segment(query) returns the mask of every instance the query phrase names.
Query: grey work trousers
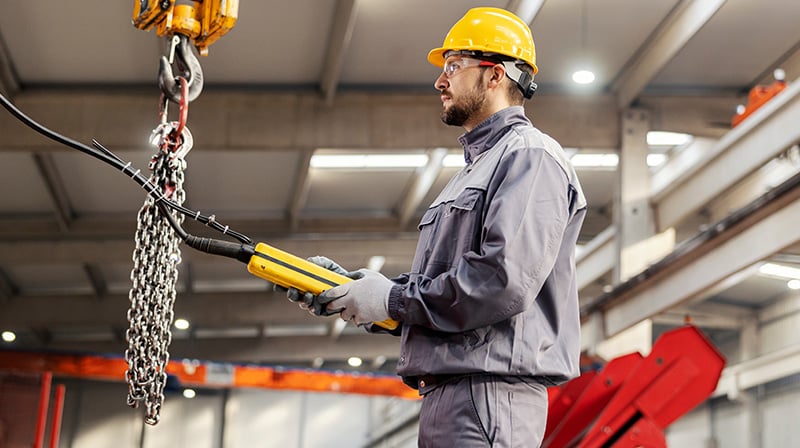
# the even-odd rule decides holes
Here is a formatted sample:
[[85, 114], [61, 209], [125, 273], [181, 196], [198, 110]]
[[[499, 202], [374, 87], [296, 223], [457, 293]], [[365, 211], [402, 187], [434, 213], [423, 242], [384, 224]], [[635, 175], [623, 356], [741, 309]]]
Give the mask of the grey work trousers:
[[536, 448], [540, 446], [545, 430], [548, 402], [546, 387], [530, 379], [482, 374], [458, 377], [445, 382], [424, 395], [420, 414], [418, 444], [419, 448], [471, 448], [475, 447], [518, 448]]

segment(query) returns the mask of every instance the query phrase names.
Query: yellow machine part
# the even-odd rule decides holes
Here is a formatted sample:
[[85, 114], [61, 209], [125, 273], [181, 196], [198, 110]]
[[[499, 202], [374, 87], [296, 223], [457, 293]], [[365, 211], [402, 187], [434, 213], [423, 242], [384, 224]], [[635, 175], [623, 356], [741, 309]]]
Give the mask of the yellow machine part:
[[197, 2], [176, 0], [172, 7], [167, 12], [165, 19], [159, 22], [157, 28], [157, 34], [160, 36], [165, 36], [177, 34], [182, 34], [194, 40], [201, 35], [201, 20], [202, 6], [198, 7]]
[[[292, 287], [304, 292], [310, 292], [317, 295], [333, 287], [349, 282], [353, 280], [310, 262], [306, 260], [263, 243], [258, 243], [255, 248], [255, 253], [251, 258], [248, 264], [248, 271], [252, 274], [286, 288]], [[391, 319], [373, 323], [385, 329], [392, 330], [398, 327], [398, 322]]]
[[[134, 0], [134, 7], [132, 24], [136, 27], [143, 30], [148, 30], [166, 17], [167, 11], [171, 9], [174, 2], [174, 0], [170, 0], [166, 3], [159, 0]], [[162, 4], [166, 5], [169, 4], [168, 8], [161, 8]]]
[[233, 28], [238, 17], [238, 0], [206, 0], [202, 1], [184, 0], [134, 0], [133, 25], [141, 30], [149, 30], [155, 27], [158, 36], [171, 36], [175, 34], [183, 34], [191, 39], [201, 55], [207, 55], [209, 46]]
[[203, 14], [202, 23], [202, 33], [194, 42], [201, 54], [207, 54], [207, 47], [214, 43], [218, 39], [232, 29], [236, 22], [238, 17], [238, 0], [233, 0], [211, 1], [205, 0], [204, 5], [205, 9]]

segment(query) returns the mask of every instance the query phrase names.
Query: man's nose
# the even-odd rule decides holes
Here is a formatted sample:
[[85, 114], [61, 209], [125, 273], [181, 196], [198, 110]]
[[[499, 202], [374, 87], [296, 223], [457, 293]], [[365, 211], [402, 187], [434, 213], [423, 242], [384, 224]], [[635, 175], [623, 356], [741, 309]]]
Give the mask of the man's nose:
[[449, 86], [449, 82], [444, 72], [441, 72], [435, 81], [434, 86], [437, 90], [443, 91], [444, 90]]

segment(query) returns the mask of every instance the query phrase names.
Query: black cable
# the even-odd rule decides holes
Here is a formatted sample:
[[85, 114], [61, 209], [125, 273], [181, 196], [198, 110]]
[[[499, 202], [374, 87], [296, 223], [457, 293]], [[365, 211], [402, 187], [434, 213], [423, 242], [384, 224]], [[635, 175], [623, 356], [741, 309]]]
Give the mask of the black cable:
[[[141, 185], [149, 192], [151, 188], [161, 199], [169, 207], [195, 220], [224, 234], [230, 235], [245, 244], [252, 244], [252, 240], [247, 236], [232, 230], [227, 226], [218, 223], [213, 215], [209, 216], [204, 215], [197, 211], [192, 210], [185, 207], [165, 198], [159, 191], [156, 186], [138, 173], [126, 173]], [[93, 140], [93, 145], [104, 153], [109, 155], [119, 162], [112, 165], [121, 169], [125, 172], [126, 164], [117, 156], [112, 152], [106, 148], [96, 140]], [[142, 179], [148, 185], [146, 186], [142, 184]], [[159, 202], [159, 197], [153, 197]], [[133, 168], [127, 167], [131, 172]]]
[[[206, 216], [197, 211], [186, 208], [166, 198], [155, 184], [141, 174], [141, 170], [134, 169], [130, 162], [126, 163], [115, 154], [93, 139], [95, 149], [57, 133], [45, 127], [26, 115], [10, 102], [4, 95], [0, 94], [0, 103], [17, 119], [35, 131], [52, 140], [96, 158], [118, 169], [135, 181], [152, 197], [177, 235], [191, 247], [206, 252], [238, 259], [244, 262], [248, 261], [253, 252], [252, 239], [217, 222], [213, 216]], [[168, 209], [174, 210], [222, 233], [238, 240], [241, 244], [208, 238], [194, 236], [185, 232]]]

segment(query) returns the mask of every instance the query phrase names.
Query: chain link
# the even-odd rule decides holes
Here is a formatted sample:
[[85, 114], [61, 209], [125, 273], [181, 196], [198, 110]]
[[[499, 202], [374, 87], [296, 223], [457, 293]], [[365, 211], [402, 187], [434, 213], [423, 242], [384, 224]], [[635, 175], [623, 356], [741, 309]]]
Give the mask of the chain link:
[[[127, 404], [134, 408], [143, 402], [145, 406], [145, 422], [151, 425], [158, 423], [164, 398], [164, 390], [167, 380], [166, 368], [169, 361], [168, 348], [172, 338], [171, 327], [174, 316], [173, 308], [176, 296], [176, 287], [181, 254], [179, 246], [180, 239], [170, 226], [152, 197], [148, 196], [138, 214], [131, 276], [132, 286], [129, 293], [130, 307], [127, 316], [130, 325], [125, 335], [129, 345], [124, 355], [128, 365], [125, 377], [129, 387]], [[168, 126], [174, 131], [178, 128], [178, 123], [162, 124], [154, 130], [159, 150], [153, 157], [150, 164], [152, 174], [150, 179], [166, 197], [180, 205], [186, 200], [183, 185], [186, 162], [184, 157], [192, 145], [191, 135], [186, 127], [178, 136], [163, 127]], [[175, 211], [169, 211], [180, 225], [184, 216]]]

